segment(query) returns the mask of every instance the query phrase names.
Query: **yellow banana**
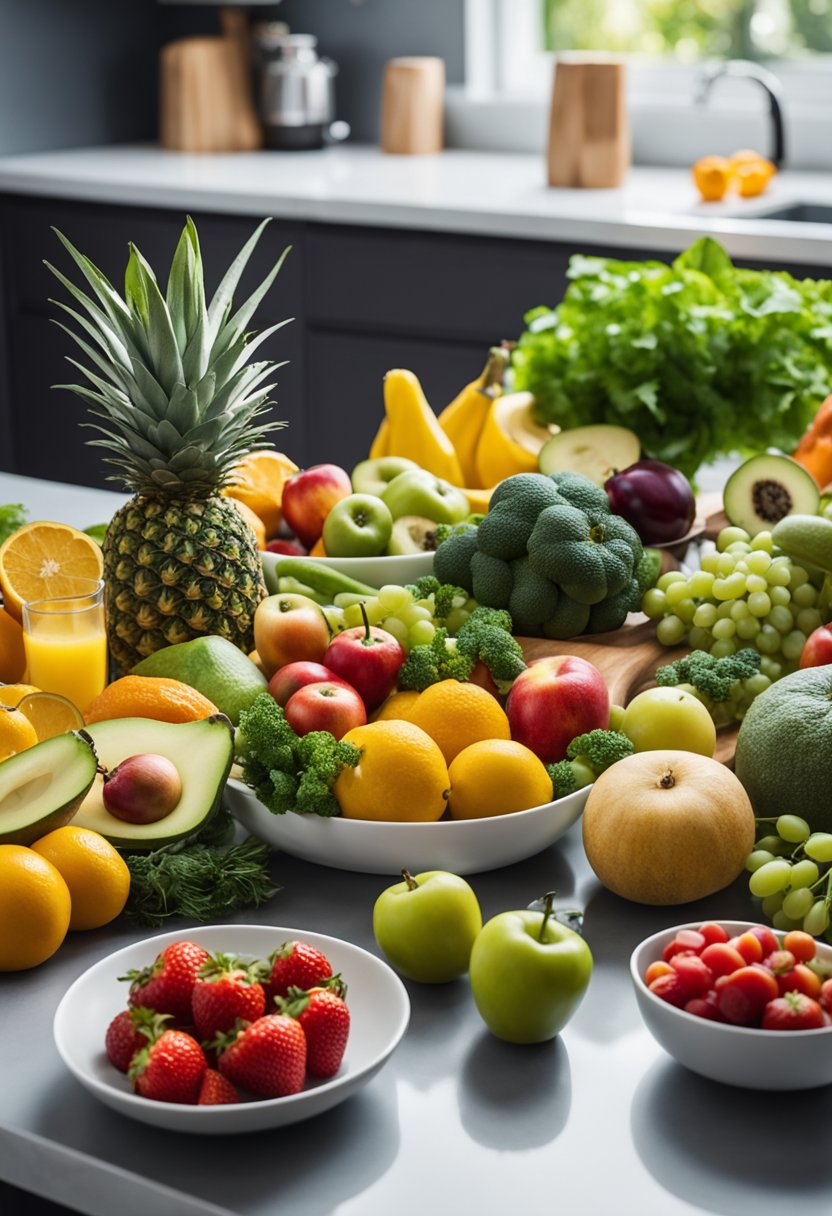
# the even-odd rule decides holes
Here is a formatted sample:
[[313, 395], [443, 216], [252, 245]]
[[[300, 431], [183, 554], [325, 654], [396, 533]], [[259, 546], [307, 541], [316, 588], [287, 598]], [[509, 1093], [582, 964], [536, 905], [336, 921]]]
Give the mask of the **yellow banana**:
[[476, 460], [480, 485], [492, 486], [514, 474], [538, 471], [538, 453], [552, 433], [548, 428], [538, 425], [533, 418], [534, 399], [528, 391], [500, 395], [492, 403], [477, 446]]
[[504, 374], [509, 361], [509, 351], [503, 347], [493, 347], [490, 352], [487, 363], [479, 377], [465, 386], [448, 406], [439, 414], [438, 422], [455, 447], [462, 471], [465, 486], [474, 488], [487, 483], [480, 482], [476, 456], [479, 440], [493, 401], [501, 394]]
[[374, 438], [370, 447], [368, 459], [377, 459], [391, 454], [389, 450], [389, 423], [386, 415], [382, 421]]
[[463, 487], [463, 492], [467, 497], [471, 513], [480, 514], [485, 514], [488, 510], [491, 495], [493, 491], [493, 487], [487, 488]]
[[409, 457], [423, 468], [455, 485], [463, 485], [462, 471], [454, 446], [439, 424], [436, 417], [426, 399], [419, 381], [413, 372], [402, 369], [393, 369], [386, 374], [384, 381], [384, 398], [389, 430], [388, 455]]

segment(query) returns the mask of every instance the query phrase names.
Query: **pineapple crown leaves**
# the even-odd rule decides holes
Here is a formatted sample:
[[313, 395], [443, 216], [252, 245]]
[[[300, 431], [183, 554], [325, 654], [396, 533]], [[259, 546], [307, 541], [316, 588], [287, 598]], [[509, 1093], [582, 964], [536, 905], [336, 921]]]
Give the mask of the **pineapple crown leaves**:
[[258, 347], [289, 321], [278, 322], [255, 335], [247, 327], [289, 254], [288, 247], [250, 297], [232, 314], [233, 295], [268, 220], [262, 221], [228, 268], [210, 302], [206, 302], [202, 260], [196, 226], [188, 216], [172, 260], [164, 295], [149, 264], [135, 245], [130, 245], [122, 298], [100, 270], [58, 230], [54, 231], [91, 290], [87, 293], [48, 261], [46, 265], [68, 292], [73, 302], [51, 300], [74, 325], [52, 319], [77, 344], [89, 364], [67, 357], [87, 383], [58, 385], [85, 400], [93, 421], [82, 424], [99, 433], [89, 444], [107, 450], [106, 462], [119, 471], [112, 479], [147, 495], [210, 495], [226, 484], [239, 458], [247, 451], [268, 446], [267, 433], [284, 424], [257, 421], [268, 411], [275, 382], [271, 377], [284, 363], [251, 360]]

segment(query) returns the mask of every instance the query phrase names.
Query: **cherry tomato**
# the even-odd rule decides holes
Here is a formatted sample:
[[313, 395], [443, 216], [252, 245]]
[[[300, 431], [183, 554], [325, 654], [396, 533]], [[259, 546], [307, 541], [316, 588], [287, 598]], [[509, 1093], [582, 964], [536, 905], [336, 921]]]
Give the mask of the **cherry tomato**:
[[766, 967], [771, 970], [773, 974], [778, 975], [787, 973], [793, 969], [797, 961], [794, 955], [790, 951], [784, 950], [777, 950], [768, 955], [765, 961]]
[[745, 960], [741, 954], [726, 942], [712, 944], [705, 947], [700, 956], [702, 960], [716, 977], [728, 975], [746, 965]]
[[649, 990], [657, 996], [680, 1009], [688, 999], [688, 995], [685, 991], [682, 982], [676, 973], [668, 975], [662, 975], [649, 984]]
[[695, 930], [679, 930], [673, 940], [663, 950], [663, 960], [668, 961], [677, 953], [689, 952], [698, 954], [706, 944], [704, 937]]
[[702, 997], [695, 997], [688, 1001], [684, 1006], [685, 1011], [702, 1018], [709, 1020], [722, 1021], [723, 1019], [715, 1003]]
[[717, 1008], [726, 1021], [736, 1025], [750, 1026], [756, 1023], [768, 1003], [776, 999], [779, 995], [778, 983], [775, 977], [762, 968], [745, 966], [730, 974], [721, 976], [715, 983], [718, 990], [717, 1001]]
[[759, 926], [753, 926], [747, 931], [760, 940], [763, 950], [763, 958], [768, 957], [771, 953], [780, 949], [780, 944], [777, 938], [771, 929], [767, 926], [757, 925]]
[[762, 962], [764, 952], [762, 943], [758, 937], [750, 932], [745, 932], [730, 940], [728, 944], [739, 952], [747, 964]]
[[716, 943], [723, 943], [728, 941], [729, 936], [724, 927], [715, 922], [706, 922], [700, 925], [698, 932], [705, 938], [706, 945], [710, 945]]
[[772, 1000], [766, 1005], [763, 1015], [762, 1028], [769, 1030], [801, 1030], [821, 1028], [825, 1025], [824, 1012], [818, 1002], [799, 992], [792, 992]]
[[822, 984], [820, 998], [820, 1002], [823, 1008], [828, 1011], [832, 1009], [832, 978], [825, 980]]
[[663, 961], [655, 961], [649, 965], [645, 972], [644, 981], [649, 987], [653, 981], [661, 975], [673, 974], [673, 969], [669, 964]]
[[781, 995], [796, 991], [814, 1000], [818, 1000], [822, 990], [822, 982], [819, 976], [804, 964], [798, 962], [792, 970], [780, 973], [776, 977]]
[[682, 984], [688, 998], [704, 995], [713, 984], [713, 975], [701, 957], [694, 955], [677, 955], [671, 961], [670, 965]]
[[798, 962], [805, 963], [814, 958], [816, 953], [816, 941], [811, 935], [799, 930], [792, 930], [786, 934], [783, 944], [784, 949], [790, 951]]

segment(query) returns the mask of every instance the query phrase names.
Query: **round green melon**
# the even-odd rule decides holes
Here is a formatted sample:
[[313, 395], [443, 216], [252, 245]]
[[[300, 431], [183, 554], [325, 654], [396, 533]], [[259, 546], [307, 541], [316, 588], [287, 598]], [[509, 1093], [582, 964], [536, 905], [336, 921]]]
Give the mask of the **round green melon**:
[[808, 821], [813, 831], [832, 832], [832, 664], [798, 671], [780, 680], [754, 700], [740, 728], [736, 751], [735, 772], [747, 791], [757, 817], [773, 817], [785, 813], [797, 814]]

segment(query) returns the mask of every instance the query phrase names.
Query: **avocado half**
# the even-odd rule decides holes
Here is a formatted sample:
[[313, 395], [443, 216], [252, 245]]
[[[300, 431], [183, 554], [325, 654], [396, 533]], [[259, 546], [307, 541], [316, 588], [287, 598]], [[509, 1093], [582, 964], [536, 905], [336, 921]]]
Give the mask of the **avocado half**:
[[72, 821], [76, 825], [95, 830], [119, 849], [152, 850], [193, 835], [210, 819], [220, 806], [222, 794], [233, 760], [233, 727], [225, 715], [215, 715], [200, 721], [176, 724], [141, 718], [114, 719], [91, 724], [84, 731], [91, 739], [101, 764], [110, 770], [130, 756], [150, 753], [164, 756], [177, 767], [183, 789], [178, 804], [171, 813], [156, 822], [145, 824], [127, 823], [110, 814], [103, 803], [103, 777], [97, 776]]
[[44, 741], [5, 760], [0, 766], [0, 844], [15, 844], [28, 846], [49, 832], [63, 826], [73, 818], [96, 778], [96, 756], [91, 744], [76, 732], [69, 732]]

